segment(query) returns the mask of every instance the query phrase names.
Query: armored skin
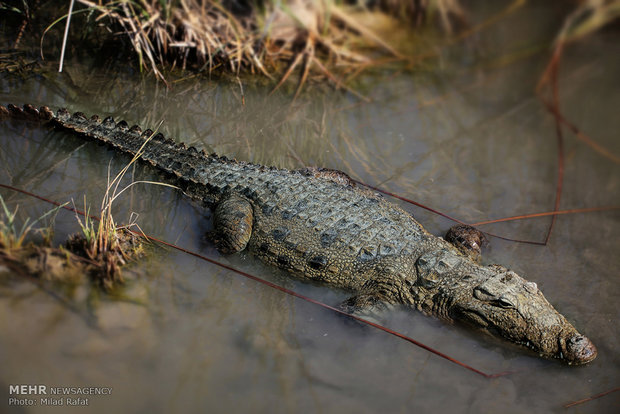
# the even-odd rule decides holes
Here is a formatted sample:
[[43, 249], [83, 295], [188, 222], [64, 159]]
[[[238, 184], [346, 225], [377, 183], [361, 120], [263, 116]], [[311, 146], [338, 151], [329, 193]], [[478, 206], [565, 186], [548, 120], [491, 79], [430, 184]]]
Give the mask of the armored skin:
[[530, 349], [543, 357], [559, 359], [570, 364], [582, 364], [593, 360], [597, 353], [595, 346], [550, 305], [536, 284], [499, 265], [483, 266], [477, 262], [482, 235], [472, 229], [462, 228], [453, 230], [455, 245], [429, 233], [408, 213], [369, 190], [357, 187], [343, 172], [310, 168], [292, 171], [232, 160], [179, 144], [158, 134], [108, 118], [102, 120], [96, 115], [90, 118], [61, 109], [55, 114], [46, 107], [36, 108], [27, 105], [22, 108], [11, 105], [0, 108], [0, 117], [23, 118], [71, 131], [82, 137], [104, 143], [131, 155], [139, 154], [139, 158], [168, 173], [170, 180], [186, 194], [203, 202], [214, 211], [214, 241], [221, 253], [230, 254], [246, 250], [265, 262], [302, 278], [349, 290], [354, 294], [344, 305], [353, 311], [378, 304], [402, 304], [448, 321], [461, 321]]

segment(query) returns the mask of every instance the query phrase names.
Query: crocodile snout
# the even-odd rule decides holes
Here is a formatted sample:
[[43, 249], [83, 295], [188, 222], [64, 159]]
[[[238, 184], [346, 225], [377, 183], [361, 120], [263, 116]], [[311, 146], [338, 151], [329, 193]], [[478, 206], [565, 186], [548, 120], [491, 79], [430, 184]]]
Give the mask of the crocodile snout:
[[582, 335], [576, 335], [566, 340], [565, 345], [565, 357], [568, 362], [572, 364], [585, 364], [595, 359], [597, 355], [597, 350], [594, 344], [586, 337]]

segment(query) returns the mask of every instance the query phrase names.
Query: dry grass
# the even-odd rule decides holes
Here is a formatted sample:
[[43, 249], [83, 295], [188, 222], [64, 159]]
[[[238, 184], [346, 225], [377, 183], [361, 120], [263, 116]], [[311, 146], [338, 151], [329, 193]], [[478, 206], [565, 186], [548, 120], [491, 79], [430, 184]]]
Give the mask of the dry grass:
[[[332, 71], [353, 71], [369, 65], [377, 55], [388, 56], [397, 59], [402, 57], [394, 46], [385, 41], [363, 22], [356, 19], [356, 12], [369, 13], [368, 7], [358, 5], [356, 1], [324, 0], [181, 0], [169, 2], [154, 0], [117, 1], [112, 0], [76, 0], [83, 8], [72, 13], [92, 13], [91, 21], [102, 25], [115, 34], [129, 39], [138, 58], [141, 67], [152, 70], [162, 81], [164, 68], [185, 68], [189, 65], [211, 72], [215, 70], [219, 72], [261, 74], [271, 79], [279, 79], [282, 84], [297, 70], [302, 85], [311, 73], [336, 81]], [[416, 2], [409, 0], [385, 0], [376, 3], [372, 13], [397, 16], [418, 25], [427, 13], [434, 10], [446, 27], [450, 27], [450, 16], [462, 15], [457, 0], [433, 0]]]

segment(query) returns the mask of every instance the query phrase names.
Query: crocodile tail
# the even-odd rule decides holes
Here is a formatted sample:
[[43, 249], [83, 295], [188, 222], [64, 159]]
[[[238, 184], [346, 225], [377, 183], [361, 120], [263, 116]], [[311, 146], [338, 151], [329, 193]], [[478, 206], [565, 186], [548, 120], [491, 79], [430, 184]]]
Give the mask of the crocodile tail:
[[[31, 105], [25, 105], [21, 108], [10, 104], [5, 107], [0, 105], [0, 118], [11, 118], [48, 124], [59, 129], [69, 131], [83, 138], [105, 144], [133, 156], [138, 155], [140, 159], [177, 178], [175, 182], [189, 195], [209, 203], [221, 192], [217, 184], [210, 185], [211, 164], [237, 164], [237, 160], [230, 160], [225, 157], [214, 154], [207, 155], [204, 150], [198, 150], [183, 143], [177, 143], [160, 133], [156, 133], [149, 129], [143, 130], [137, 125], [131, 127], [124, 121], [115, 122], [111, 116], [102, 120], [98, 115], [94, 115], [89, 118], [80, 112], [71, 113], [65, 109], [59, 109], [55, 114], [47, 107], [42, 107], [38, 109]], [[251, 166], [244, 162], [243, 165]]]
[[143, 130], [137, 125], [129, 127], [126, 121], [115, 122], [111, 116], [102, 120], [97, 114], [88, 118], [81, 112], [70, 113], [67, 109], [61, 108], [55, 114], [48, 106], [43, 106], [37, 109], [32, 105], [27, 104], [21, 107], [11, 104], [6, 106], [0, 106], [0, 119], [4, 118], [47, 123], [59, 129], [67, 130], [81, 137], [107, 144], [129, 154], [134, 155], [141, 149], [147, 140], [152, 141], [150, 147], [158, 147], [159, 151], [172, 155], [188, 148], [183, 144], [176, 144], [173, 140], [166, 138], [160, 133], [155, 134], [151, 129]]
[[51, 121], [54, 117], [53, 112], [46, 106], [42, 106], [38, 109], [32, 105], [28, 104], [25, 105], [21, 108], [12, 104], [5, 106], [0, 106], [0, 119], [10, 118], [20, 119], [37, 122], [46, 122]]
[[107, 117], [102, 120], [98, 115], [94, 115], [89, 118], [85, 116], [82, 112], [76, 112], [72, 114], [64, 108], [57, 111], [52, 121], [55, 126], [65, 130], [73, 132], [74, 134], [106, 144], [131, 155], [136, 155], [143, 147], [146, 141], [150, 141], [150, 148], [156, 147], [161, 150], [165, 149], [168, 154], [176, 153], [180, 148], [173, 140], [166, 138], [160, 133], [155, 134], [152, 130], [148, 129], [144, 130], [137, 125], [130, 127], [126, 121], [122, 120], [117, 122], [111, 117]]
[[[208, 157], [204, 150], [199, 151], [192, 147], [188, 147], [183, 143], [178, 143], [160, 133], [156, 133], [149, 129], [143, 130], [137, 125], [130, 127], [125, 120], [117, 122], [110, 116], [102, 120], [97, 114], [88, 118], [81, 112], [70, 113], [67, 109], [61, 108], [55, 114], [48, 106], [43, 106], [38, 109], [28, 104], [20, 107], [10, 104], [6, 106], [0, 106], [0, 118], [11, 118], [21, 120], [47, 123], [59, 129], [70, 131], [76, 135], [102, 143], [106, 144], [124, 152], [134, 155], [143, 148], [145, 142], [149, 141], [148, 151], [140, 157], [165, 170], [167, 160], [179, 157], [186, 158], [203, 158]], [[213, 154], [211, 157], [219, 158]]]

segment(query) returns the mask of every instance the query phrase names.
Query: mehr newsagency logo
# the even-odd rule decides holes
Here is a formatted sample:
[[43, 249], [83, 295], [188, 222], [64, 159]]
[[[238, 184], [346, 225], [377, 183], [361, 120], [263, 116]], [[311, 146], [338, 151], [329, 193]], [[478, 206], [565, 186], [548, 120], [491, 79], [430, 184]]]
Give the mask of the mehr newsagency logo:
[[112, 394], [112, 387], [102, 387], [90, 386], [86, 387], [66, 386], [50, 386], [39, 384], [15, 384], [9, 386], [9, 391], [8, 406], [89, 406], [93, 399], [102, 396], [108, 396]]

